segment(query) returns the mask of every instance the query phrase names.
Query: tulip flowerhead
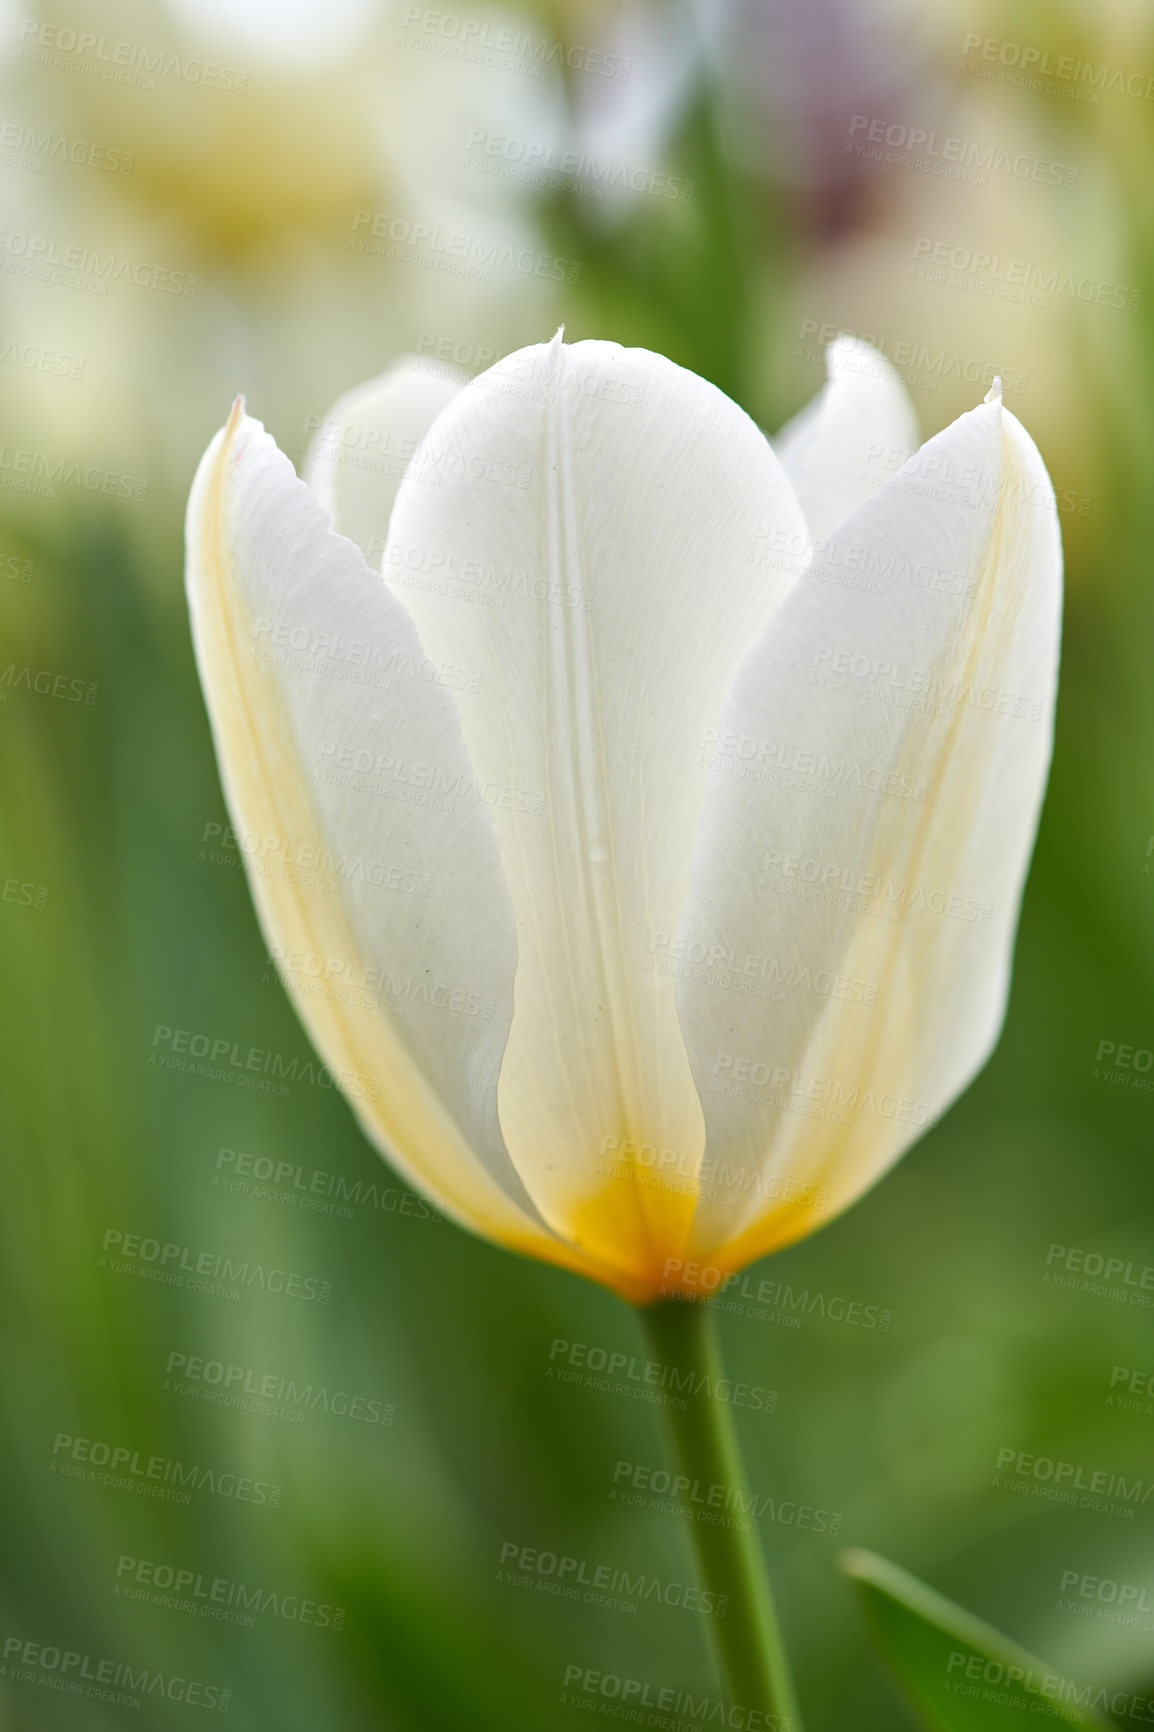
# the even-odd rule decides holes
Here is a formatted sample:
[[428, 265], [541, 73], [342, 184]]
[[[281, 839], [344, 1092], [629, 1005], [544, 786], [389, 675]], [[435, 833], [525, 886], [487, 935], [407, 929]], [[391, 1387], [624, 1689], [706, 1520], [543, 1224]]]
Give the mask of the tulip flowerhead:
[[370, 1137], [414, 1185], [479, 1234], [601, 1280], [633, 1300], [714, 1290], [729, 1272], [814, 1230], [858, 1197], [958, 1095], [988, 1056], [1003, 1020], [1018, 910], [1050, 758], [1060, 625], [1061, 553], [1053, 491], [1035, 446], [996, 393], [919, 449], [905, 390], [882, 357], [847, 338], [832, 346], [828, 386], [773, 447], [743, 412], [711, 385], [653, 353], [561, 338], [514, 354], [469, 383], [405, 363], [342, 400], [319, 430], [303, 479], [239, 404], [204, 456], [188, 507], [188, 580], [195, 644], [227, 799], [267, 941], [309, 1033]]

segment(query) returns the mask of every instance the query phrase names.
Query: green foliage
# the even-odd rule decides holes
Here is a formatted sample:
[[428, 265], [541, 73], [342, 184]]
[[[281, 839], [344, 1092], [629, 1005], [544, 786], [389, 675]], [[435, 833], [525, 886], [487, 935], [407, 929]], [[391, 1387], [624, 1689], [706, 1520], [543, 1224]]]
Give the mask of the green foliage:
[[1109, 1723], [1096, 1712], [1096, 1703], [1108, 1704], [1110, 1693], [1087, 1685], [1078, 1686], [912, 1576], [876, 1554], [854, 1549], [844, 1554], [840, 1564], [858, 1590], [876, 1648], [889, 1665], [915, 1711], [919, 1723], [931, 1732], [1019, 1732], [1041, 1713], [1086, 1732], [1105, 1732]]

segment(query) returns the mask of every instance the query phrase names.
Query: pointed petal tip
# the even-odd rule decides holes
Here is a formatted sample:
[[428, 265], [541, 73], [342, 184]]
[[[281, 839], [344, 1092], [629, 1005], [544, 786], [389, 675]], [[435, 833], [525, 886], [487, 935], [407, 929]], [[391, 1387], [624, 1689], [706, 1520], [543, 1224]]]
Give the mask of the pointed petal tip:
[[238, 393], [233, 402], [227, 419], [222, 431], [223, 440], [226, 446], [232, 441], [243, 423], [247, 418], [246, 403], [243, 393]]
[[550, 348], [558, 348], [563, 345], [566, 326], [563, 321], [558, 327], [551, 341]]
[[1000, 376], [995, 376], [994, 380], [984, 399], [985, 404], [1002, 404], [1002, 382]]

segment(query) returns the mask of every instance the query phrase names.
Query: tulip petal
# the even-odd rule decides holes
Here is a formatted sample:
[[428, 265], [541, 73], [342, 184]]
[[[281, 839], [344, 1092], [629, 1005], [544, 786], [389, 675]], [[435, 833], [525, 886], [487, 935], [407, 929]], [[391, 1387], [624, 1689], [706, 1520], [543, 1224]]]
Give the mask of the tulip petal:
[[390, 514], [400, 481], [417, 448], [437, 416], [467, 380], [462, 372], [415, 357], [404, 357], [378, 377], [340, 397], [316, 430], [303, 466], [303, 478], [322, 506], [331, 514], [333, 529], [356, 543], [370, 566], [378, 567], [386, 541]]
[[461, 1222], [502, 1242], [605, 1279], [605, 1272], [569, 1252], [546, 1230], [505, 1152], [498, 1123], [495, 1088], [511, 1015], [517, 940], [491, 818], [476, 790], [452, 696], [422, 650], [410, 619], [351, 542], [328, 531], [324, 513], [270, 437], [238, 406], [201, 461], [188, 508], [188, 587], [196, 651], [230, 814], [243, 846], [261, 926], [303, 1023], [367, 1133], [411, 1181]]
[[727, 703], [721, 745], [730, 772], [712, 777], [677, 951], [683, 959], [712, 958], [711, 975], [687, 965], [678, 989], [681, 1018], [706, 1114], [708, 1167], [693, 1238], [696, 1251], [729, 1269], [803, 1235], [857, 1198], [961, 1092], [990, 1052], [1003, 1020], [1017, 916], [1050, 758], [1060, 623], [1061, 548], [1052, 487], [1031, 439], [994, 396], [927, 444], [883, 490], [857, 509], [820, 551], [744, 664]]
[[715, 388], [657, 355], [596, 341], [565, 346], [559, 340], [514, 354], [466, 388], [440, 416], [398, 492], [383, 572], [411, 608], [428, 654], [477, 678], [458, 693], [467, 750], [492, 804], [518, 931], [516, 1007], [499, 1083], [500, 1117], [510, 1155], [550, 1225], [597, 1255], [660, 1279], [662, 1261], [688, 1232], [704, 1126], [679, 1027], [672, 978], [655, 967], [655, 943], [677, 929], [720, 708], [743, 656], [787, 592], [810, 548], [800, 510], [779, 463], [753, 422]]
[[813, 541], [820, 543], [854, 508], [885, 484], [918, 447], [917, 419], [903, 383], [894, 368], [874, 347], [844, 333], [827, 347], [827, 382], [819, 395], [786, 425], [773, 443], [800, 500]]

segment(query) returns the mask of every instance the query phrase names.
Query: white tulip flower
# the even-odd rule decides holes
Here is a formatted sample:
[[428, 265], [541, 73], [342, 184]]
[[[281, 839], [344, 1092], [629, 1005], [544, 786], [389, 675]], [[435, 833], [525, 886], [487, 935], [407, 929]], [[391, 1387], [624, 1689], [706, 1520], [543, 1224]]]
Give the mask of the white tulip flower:
[[1061, 549], [1053, 491], [1035, 445], [995, 392], [919, 448], [904, 387], [880, 355], [845, 337], [831, 347], [829, 384], [773, 447], [747, 415], [712, 385], [654, 353], [556, 337], [465, 383], [407, 361], [337, 404], [303, 479], [239, 403], [203, 458], [188, 507], [188, 584], [196, 649], [226, 795], [266, 939], [315, 1047], [341, 1083], [367, 1135], [413, 1185], [478, 1234], [598, 1279], [632, 1300], [707, 1293], [747, 1262], [812, 1232], [858, 1198], [951, 1103], [988, 1057], [1003, 1022], [1018, 912], [1050, 759], [1059, 649]]

